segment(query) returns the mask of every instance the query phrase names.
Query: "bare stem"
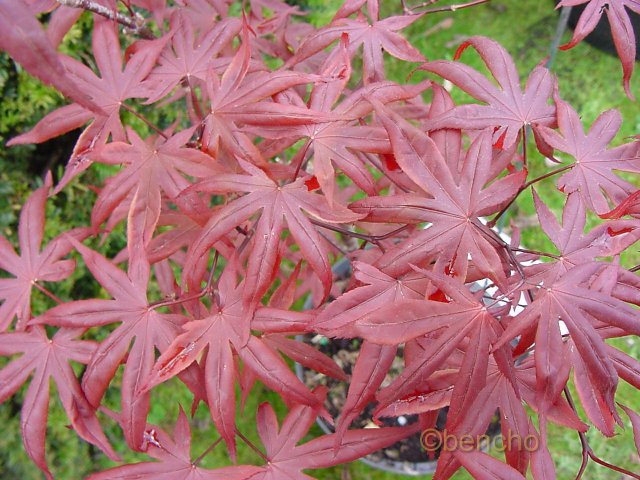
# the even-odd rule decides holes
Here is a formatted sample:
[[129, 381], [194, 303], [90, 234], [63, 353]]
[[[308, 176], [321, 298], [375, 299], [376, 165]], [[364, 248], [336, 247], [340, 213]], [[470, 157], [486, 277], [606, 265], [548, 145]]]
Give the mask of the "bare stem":
[[103, 6], [90, 0], [56, 0], [60, 5], [72, 8], [77, 8], [90, 11], [106, 18], [117, 22], [125, 27], [134, 34], [146, 39], [154, 39], [156, 38], [152, 31], [145, 25], [145, 19], [141, 16], [136, 14], [135, 18], [128, 17], [116, 11]]
[[560, 256], [545, 252], [514, 247], [510, 247], [511, 251], [516, 251], [524, 253], [534, 254], [535, 255], [548, 257], [553, 258], [560, 261], [561, 257]]
[[[633, 478], [640, 480], [640, 475], [636, 474], [625, 469], [609, 463], [603, 460], [594, 453], [584, 432], [578, 432], [578, 433], [582, 447], [582, 461], [581, 466], [575, 480], [580, 480], [586, 468], [589, 458], [595, 462], [605, 467]], [[576, 407], [570, 392], [567, 386], [565, 386], [563, 392], [572, 410], [577, 413]]]
[[458, 10], [471, 7], [489, 2], [491, 0], [475, 0], [465, 3], [452, 5], [440, 7], [430, 8], [426, 9], [421, 12], [416, 12], [416, 10], [427, 7], [436, 2], [432, 1], [428, 1], [411, 7], [407, 7], [403, 1], [403, 8], [406, 14], [426, 13], [426, 14], [442, 12], [454, 12]]

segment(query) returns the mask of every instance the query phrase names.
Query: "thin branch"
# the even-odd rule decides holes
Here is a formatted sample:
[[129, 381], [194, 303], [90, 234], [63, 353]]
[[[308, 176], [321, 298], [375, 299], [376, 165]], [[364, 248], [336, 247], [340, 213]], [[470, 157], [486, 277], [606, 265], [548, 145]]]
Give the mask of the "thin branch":
[[[580, 438], [582, 449], [582, 461], [580, 469], [576, 477], [576, 480], [580, 480], [586, 468], [587, 464], [589, 458], [595, 462], [609, 469], [636, 479], [640, 480], [640, 475], [634, 473], [625, 469], [609, 463], [603, 460], [594, 453], [584, 432], [577, 432]], [[578, 414], [571, 394], [567, 386], [565, 386], [563, 392], [572, 410]]]
[[135, 18], [128, 17], [116, 11], [103, 6], [90, 0], [56, 0], [60, 5], [72, 8], [77, 8], [90, 11], [122, 25], [132, 33], [146, 39], [155, 39], [156, 37], [150, 29], [145, 24], [145, 18], [137, 13]]
[[524, 184], [522, 188], [523, 190], [536, 183], [542, 180], [563, 172], [569, 170], [575, 166], [575, 163], [572, 163], [551, 171], [528, 182]]
[[629, 271], [634, 273], [638, 271], [640, 271], [640, 264], [630, 269], [629, 270]]
[[416, 10], [426, 7], [436, 2], [432, 1], [428, 1], [416, 6], [408, 7], [403, 3], [403, 7], [406, 14], [412, 14], [423, 13], [427, 14], [443, 12], [454, 12], [458, 10], [475, 6], [482, 4], [487, 3], [492, 0], [476, 0], [465, 3], [426, 9], [421, 12], [416, 12]]
[[515, 247], [509, 247], [511, 250], [520, 252], [525, 253], [552, 258], [557, 260], [561, 260], [560, 256], [545, 252]]

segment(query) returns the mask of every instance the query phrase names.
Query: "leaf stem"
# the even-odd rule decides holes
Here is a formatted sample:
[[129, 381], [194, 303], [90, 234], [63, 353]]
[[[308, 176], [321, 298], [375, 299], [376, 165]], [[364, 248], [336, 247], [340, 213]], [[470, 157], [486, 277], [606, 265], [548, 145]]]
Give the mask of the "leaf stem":
[[164, 138], [166, 139], [170, 138], [166, 134], [142, 115], [132, 108], [124, 103], [120, 103], [120, 106], [127, 111], [131, 113], [146, 124], [150, 128]]
[[497, 222], [504, 214], [515, 201], [522, 192], [532, 185], [542, 180], [557, 174], [568, 170], [572, 168], [576, 164], [572, 164], [561, 167], [557, 169], [551, 171], [524, 184], [510, 202], [490, 221], [486, 224], [489, 228], [493, 228]]
[[35, 281], [31, 283], [40, 291], [53, 300], [57, 303], [60, 304], [64, 303], [62, 300], [50, 291]]
[[204, 459], [204, 457], [214, 449], [223, 439], [222, 436], [215, 441], [191, 463], [194, 466], [198, 466], [200, 462]]
[[236, 434], [253, 450], [266, 462], [269, 462], [269, 458], [250, 440], [245, 436], [236, 427]]

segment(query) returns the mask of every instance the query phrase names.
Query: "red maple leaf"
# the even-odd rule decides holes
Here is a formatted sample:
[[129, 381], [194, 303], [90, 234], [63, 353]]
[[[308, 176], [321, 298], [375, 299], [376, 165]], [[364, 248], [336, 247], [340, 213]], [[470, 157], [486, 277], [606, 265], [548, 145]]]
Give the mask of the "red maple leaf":
[[[4, 270], [16, 278], [0, 278], [0, 300], [4, 300], [0, 308], [0, 331], [6, 331], [17, 316], [16, 328], [20, 330], [25, 328], [26, 324], [31, 317], [31, 295], [33, 287], [41, 288], [38, 282], [53, 282], [65, 279], [72, 273], [75, 267], [75, 260], [61, 260], [73, 247], [64, 235], [51, 240], [40, 252], [45, 226], [45, 206], [52, 183], [51, 175], [48, 175], [43, 186], [32, 193], [21, 211], [18, 233], [20, 255], [16, 254], [9, 241], [0, 235], [0, 270]], [[79, 229], [66, 233], [79, 238], [88, 235], [87, 229]]]
[[[32, 321], [32, 323], [78, 328], [87, 328], [117, 323], [121, 324], [102, 341], [92, 357], [83, 376], [82, 386], [91, 405], [98, 407], [120, 364], [126, 359], [122, 384], [122, 421], [127, 442], [133, 449], [140, 450], [150, 402], [149, 394], [140, 394], [141, 382], [150, 372], [155, 360], [155, 350], [165, 351], [180, 331], [180, 326], [187, 320], [184, 316], [176, 314], [163, 314], [154, 309], [146, 297], [150, 273], [149, 265], [142, 249], [136, 247], [136, 242], [130, 237], [129, 273], [125, 273], [106, 258], [76, 241], [71, 241], [82, 256], [87, 267], [99, 283], [113, 296], [113, 300], [93, 299], [72, 301], [54, 307]], [[130, 234], [133, 227], [130, 223]]]
[[24, 332], [0, 333], [0, 355], [7, 356], [21, 353], [22, 355], [5, 366], [0, 372], [0, 403], [13, 395], [28, 378], [32, 376], [22, 407], [21, 426], [24, 446], [28, 455], [45, 474], [48, 479], [53, 479], [45, 458], [45, 437], [50, 395], [49, 386], [51, 379], [55, 382], [60, 399], [73, 428], [80, 437], [98, 447], [114, 461], [119, 461], [118, 456], [111, 447], [99, 424], [94, 407], [90, 405], [81, 388], [69, 362], [73, 361], [87, 364], [97, 348], [96, 342], [75, 339], [83, 333], [86, 329], [60, 329], [49, 339], [43, 326], [32, 326]]
[[479, 218], [497, 211], [518, 193], [520, 187], [526, 176], [525, 170], [494, 180], [498, 173], [491, 168], [493, 157], [489, 132], [485, 131], [473, 141], [463, 161], [461, 173], [454, 177], [446, 161], [431, 138], [373, 99], [370, 99], [389, 134], [395, 157], [402, 169], [422, 191], [388, 196], [369, 197], [351, 204], [350, 208], [356, 212], [367, 215], [366, 221], [416, 224], [422, 222], [430, 222], [428, 228], [416, 232], [408, 240], [389, 250], [376, 262], [376, 266], [393, 277], [411, 270], [410, 264], [422, 265], [437, 256], [438, 270], [443, 272], [446, 268], [461, 278], [466, 279], [470, 256], [475, 267], [500, 285], [504, 286], [505, 274], [500, 267], [504, 259], [500, 258], [501, 244], [494, 233], [482, 224]]
[[480, 73], [472, 68], [458, 62], [440, 60], [424, 64], [420, 69], [432, 72], [450, 81], [473, 97], [488, 105], [466, 105], [458, 106], [425, 123], [426, 130], [435, 130], [443, 128], [470, 129], [494, 128], [493, 143], [500, 148], [509, 148], [515, 143], [523, 126], [531, 126], [536, 134], [539, 126], [552, 126], [555, 122], [555, 107], [548, 104], [555, 82], [550, 72], [540, 64], [532, 72], [523, 91], [520, 86], [519, 76], [514, 63], [507, 51], [495, 41], [484, 37], [472, 37], [460, 46], [456, 54], [456, 58], [469, 46], [473, 46], [479, 53], [501, 88], [497, 87]]
[[223, 271], [215, 291], [214, 303], [208, 311], [203, 308], [202, 318], [190, 321], [183, 325], [183, 330], [167, 348], [144, 378], [139, 390], [146, 391], [176, 375], [194, 363], [206, 352], [202, 362], [204, 366], [206, 395], [213, 420], [228, 446], [231, 455], [235, 456], [236, 447], [235, 442], [235, 383], [237, 375], [234, 356], [238, 356], [244, 363], [264, 384], [295, 402], [313, 404], [316, 400], [276, 352], [261, 339], [251, 334], [250, 327], [254, 312], [243, 300], [244, 283], [237, 284], [237, 270], [232, 260]]
[[139, 85], [151, 70], [168, 37], [163, 37], [157, 40], [139, 40], [135, 54], [130, 57], [122, 70], [122, 55], [116, 27], [114, 23], [97, 17], [93, 31], [93, 52], [101, 77], [97, 77], [89, 68], [82, 63], [69, 57], [60, 56], [68, 77], [76, 84], [78, 91], [85, 95], [100, 108], [100, 113], [88, 110], [82, 105], [75, 103], [62, 107], [48, 114], [30, 131], [10, 140], [7, 145], [30, 143], [40, 143], [80, 127], [92, 120], [88, 128], [84, 130], [75, 146], [64, 175], [56, 189], [57, 192], [76, 175], [87, 168], [91, 163], [88, 154], [98, 145], [105, 143], [111, 134], [114, 140], [125, 141], [125, 135], [119, 114], [125, 100], [132, 98], [146, 98], [152, 91]]
[[282, 221], [286, 219], [288, 230], [296, 241], [303, 256], [321, 280], [327, 296], [331, 286], [332, 275], [327, 251], [314, 227], [302, 210], [323, 221], [331, 223], [350, 223], [362, 217], [337, 204], [330, 208], [323, 196], [309, 192], [302, 177], [292, 183], [282, 186], [272, 180], [260, 169], [248, 163], [239, 161], [249, 175], [223, 174], [197, 183], [190, 189], [212, 193], [247, 192], [247, 194], [231, 202], [212, 216], [198, 239], [190, 247], [184, 269], [187, 274], [184, 282], [189, 285], [199, 284], [200, 274], [209, 250], [222, 236], [260, 211], [260, 216], [255, 227], [254, 242], [247, 269], [245, 284], [247, 298], [252, 302], [259, 301], [271, 282], [276, 262], [281, 233], [285, 229]]
[[556, 95], [558, 122], [560, 133], [545, 127], [539, 128], [539, 135], [553, 148], [569, 154], [575, 159], [570, 170], [559, 178], [558, 187], [565, 193], [577, 192], [589, 208], [600, 215], [610, 210], [608, 199], [617, 204], [623, 201], [638, 187], [617, 176], [614, 170], [640, 173], [640, 160], [637, 142], [627, 143], [611, 149], [606, 149], [618, 132], [622, 119], [618, 110], [609, 110], [601, 114], [592, 125], [589, 133], [585, 134], [580, 118], [574, 109]]
[[557, 7], [570, 7], [582, 4], [587, 4], [579, 19], [570, 42], [560, 47], [563, 50], [570, 49], [579, 43], [596, 28], [603, 13], [606, 13], [616, 49], [622, 64], [623, 74], [623, 86], [628, 97], [634, 99], [630, 89], [630, 80], [634, 67], [636, 55], [636, 41], [631, 20], [626, 8], [640, 14], [640, 1], [636, 0], [561, 0]]
[[191, 429], [186, 415], [181, 407], [173, 432], [172, 437], [158, 426], [147, 424], [145, 428], [144, 436], [146, 448], [145, 453], [157, 461], [153, 462], [143, 462], [115, 467], [89, 476], [87, 480], [109, 480], [146, 479], [153, 480], [167, 478], [174, 480], [247, 480], [262, 471], [262, 467], [247, 465], [242, 465], [210, 469], [199, 466], [199, 459], [192, 460], [191, 453]]

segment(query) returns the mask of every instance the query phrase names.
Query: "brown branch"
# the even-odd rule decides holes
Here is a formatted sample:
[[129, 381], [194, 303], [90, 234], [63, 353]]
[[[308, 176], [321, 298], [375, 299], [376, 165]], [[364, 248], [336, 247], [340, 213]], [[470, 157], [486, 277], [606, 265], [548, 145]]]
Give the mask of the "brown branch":
[[[585, 433], [577, 431], [582, 447], [582, 461], [581, 466], [575, 480], [580, 480], [586, 468], [589, 458], [595, 462], [609, 469], [628, 476], [632, 478], [640, 480], [640, 475], [634, 473], [625, 469], [609, 463], [603, 460], [594, 453], [589, 443]], [[577, 414], [576, 407], [568, 387], [565, 386], [563, 392], [572, 410]]]
[[454, 12], [458, 10], [482, 4], [487, 3], [492, 0], [475, 0], [465, 3], [461, 4], [457, 4], [440, 7], [430, 8], [426, 9], [421, 12], [416, 12], [416, 10], [430, 6], [436, 2], [432, 0], [411, 7], [407, 7], [404, 1], [402, 3], [405, 14], [411, 15], [412, 14], [422, 13], [426, 14], [444, 12]]
[[90, 0], [56, 0], [60, 5], [72, 8], [77, 8], [89, 11], [114, 21], [122, 25], [133, 34], [141, 37], [145, 39], [155, 39], [156, 37], [150, 29], [145, 24], [145, 18], [136, 13], [136, 18], [128, 17], [116, 11], [103, 6]]

